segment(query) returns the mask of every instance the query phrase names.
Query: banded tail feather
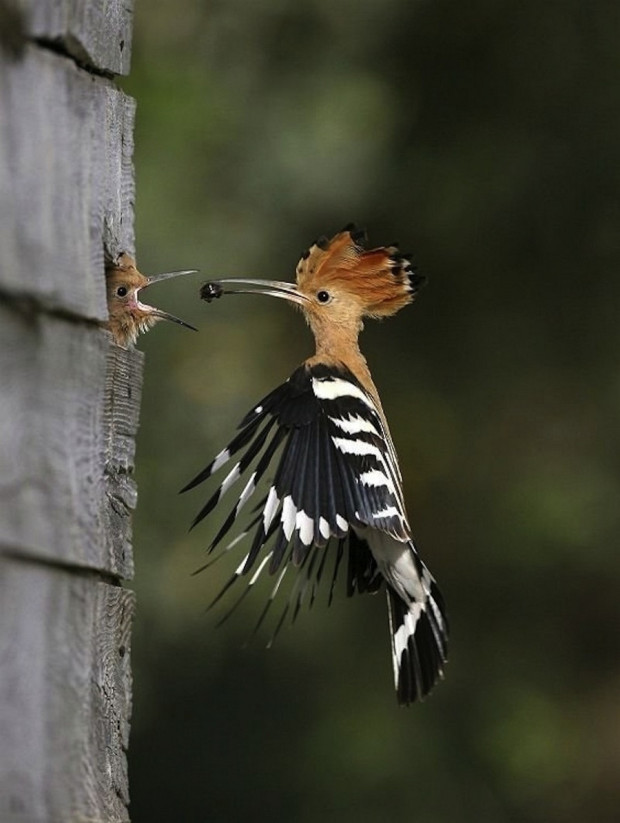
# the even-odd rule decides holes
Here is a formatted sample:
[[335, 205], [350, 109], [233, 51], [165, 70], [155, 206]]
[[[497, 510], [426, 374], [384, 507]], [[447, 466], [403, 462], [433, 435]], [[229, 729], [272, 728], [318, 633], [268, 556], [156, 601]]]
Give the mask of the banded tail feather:
[[443, 599], [438, 588], [433, 580], [424, 600], [412, 600], [408, 602], [392, 588], [388, 586], [388, 611], [395, 684], [400, 704], [408, 704], [424, 697], [431, 691], [437, 677], [443, 675], [443, 667], [447, 657], [447, 646], [448, 626]]

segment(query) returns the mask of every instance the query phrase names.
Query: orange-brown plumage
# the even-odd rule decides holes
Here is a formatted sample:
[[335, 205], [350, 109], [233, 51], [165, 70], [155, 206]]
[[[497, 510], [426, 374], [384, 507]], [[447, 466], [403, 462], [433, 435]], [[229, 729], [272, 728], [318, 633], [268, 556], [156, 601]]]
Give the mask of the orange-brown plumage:
[[321, 237], [300, 260], [296, 271], [298, 288], [305, 293], [310, 293], [319, 288], [335, 287], [345, 292], [360, 308], [361, 316], [376, 317], [390, 316], [412, 301], [423, 280], [412, 270], [411, 263], [406, 255], [401, 255], [396, 244], [368, 250], [364, 248], [365, 234], [349, 226], [329, 240]]
[[[359, 349], [358, 338], [365, 317], [380, 318], [392, 315], [411, 302], [425, 281], [412, 267], [409, 257], [400, 253], [396, 244], [365, 250], [366, 234], [350, 224], [332, 238], [320, 237], [301, 258], [296, 269], [296, 283], [238, 278], [207, 282], [202, 288], [201, 295], [208, 302], [222, 294], [252, 291], [286, 299], [300, 307], [315, 337], [316, 354], [305, 362], [311, 366], [317, 363], [346, 365], [372, 395], [380, 409], [380, 401], [365, 360]], [[241, 284], [245, 288], [237, 288], [234, 284]], [[254, 286], [258, 289], [248, 289], [244, 286]]]
[[260, 626], [288, 568], [299, 568], [276, 633], [290, 608], [295, 616], [308, 590], [318, 584], [332, 538], [338, 542], [333, 582], [348, 540], [347, 594], [377, 591], [384, 580], [387, 589], [393, 669], [399, 703], [408, 704], [427, 695], [442, 675], [447, 653], [448, 627], [442, 595], [412, 540], [398, 462], [381, 403], [357, 340], [365, 317], [388, 317], [412, 301], [423, 282], [394, 244], [366, 250], [364, 233], [349, 226], [330, 239], [320, 237], [298, 262], [295, 283], [238, 278], [205, 283], [200, 294], [208, 302], [225, 294], [250, 292], [287, 299], [301, 309], [314, 335], [316, 351], [283, 383], [258, 402], [241, 423], [235, 438], [184, 488], [190, 490], [234, 459], [235, 463], [197, 515], [194, 525], [211, 513], [236, 482], [243, 480], [237, 502], [215, 537], [211, 549], [221, 542], [273, 466], [268, 492], [254, 509], [250, 524], [222, 550], [224, 555], [250, 533], [254, 534], [246, 556], [213, 603], [241, 577], [253, 571], [245, 592], [249, 591], [265, 568], [278, 578], [259, 620]]
[[[363, 327], [363, 317], [380, 318], [392, 315], [411, 302], [424, 280], [413, 271], [409, 259], [399, 254], [396, 244], [368, 250], [364, 249], [365, 233], [348, 226], [330, 240], [320, 238], [301, 259], [297, 267], [297, 288], [307, 299], [301, 306], [316, 340], [316, 354], [308, 361], [310, 365], [320, 362], [341, 363], [347, 366], [373, 396], [380, 410], [381, 405], [378, 393], [358, 344], [358, 336]], [[322, 292], [329, 293], [329, 300], [323, 303], [318, 299]]]
[[141, 302], [139, 298], [140, 291], [157, 282], [184, 274], [194, 273], [194, 270], [179, 271], [148, 277], [139, 272], [132, 257], [126, 253], [122, 253], [116, 262], [106, 267], [106, 285], [109, 319], [104, 326], [110, 330], [117, 344], [124, 347], [135, 343], [139, 334], [147, 331], [161, 319], [165, 319], [195, 330], [192, 326], [170, 314]]

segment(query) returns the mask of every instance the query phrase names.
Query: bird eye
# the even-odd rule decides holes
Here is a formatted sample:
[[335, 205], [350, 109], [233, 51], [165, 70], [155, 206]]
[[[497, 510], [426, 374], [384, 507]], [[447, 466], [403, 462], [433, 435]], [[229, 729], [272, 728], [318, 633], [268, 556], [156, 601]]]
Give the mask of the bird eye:
[[128, 292], [128, 290], [126, 286], [119, 286], [116, 291], [116, 295], [121, 298], [126, 296]]
[[328, 291], [322, 290], [318, 292], [316, 296], [318, 301], [323, 304], [330, 302], [331, 296]]

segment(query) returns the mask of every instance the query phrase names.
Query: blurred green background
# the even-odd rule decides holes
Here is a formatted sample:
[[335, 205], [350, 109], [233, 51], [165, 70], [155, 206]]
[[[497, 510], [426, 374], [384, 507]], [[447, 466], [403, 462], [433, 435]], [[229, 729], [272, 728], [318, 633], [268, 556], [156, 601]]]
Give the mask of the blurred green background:
[[[141, 0], [136, 9], [133, 72], [124, 87], [138, 99], [136, 143], [138, 262], [145, 273], [196, 266], [202, 275], [160, 287], [153, 301], [200, 327], [200, 335], [161, 325], [139, 343], [147, 358], [137, 465], [140, 499], [135, 521], [136, 589], [140, 601], [133, 645], [135, 695], [130, 753], [133, 823], [269, 821], [339, 823], [506, 821], [558, 823], [617, 820], [620, 797], [619, 531], [620, 527], [619, 407], [620, 201], [620, 4], [614, 1], [454, 0]], [[286, 305], [257, 296], [205, 305], [196, 294], [207, 277], [236, 275], [292, 279], [299, 255], [318, 234], [331, 234], [352, 220], [365, 226], [376, 246], [398, 239], [430, 280], [416, 304], [385, 323], [369, 323], [361, 341], [379, 388], [402, 463], [408, 507], [417, 543], [443, 590], [452, 622], [451, 655], [445, 679], [425, 704], [399, 710], [393, 692], [384, 598], [345, 598], [343, 582], [330, 610], [324, 596], [265, 652], [269, 632], [241, 648], [262, 607], [262, 597], [249, 597], [224, 627], [203, 610], [241, 557], [192, 578], [220, 516], [186, 533], [207, 490], [179, 497], [176, 492], [223, 447], [249, 406], [286, 378], [312, 347], [303, 319]]]

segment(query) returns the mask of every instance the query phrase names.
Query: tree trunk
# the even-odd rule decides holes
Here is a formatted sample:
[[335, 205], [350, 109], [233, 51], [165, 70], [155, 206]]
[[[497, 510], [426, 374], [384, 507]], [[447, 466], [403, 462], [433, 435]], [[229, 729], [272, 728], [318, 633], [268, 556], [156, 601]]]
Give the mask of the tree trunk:
[[131, 511], [136, 501], [133, 461], [141, 388], [142, 354], [118, 348], [98, 323], [106, 318], [104, 260], [133, 249], [133, 102], [116, 87], [111, 77], [128, 71], [132, 5], [126, 0], [82, 0], [81, 4], [35, 0], [0, 0], [0, 822], [5, 823], [127, 821], [128, 792], [126, 758], [131, 704], [130, 631], [135, 598], [120, 582], [132, 577]]

